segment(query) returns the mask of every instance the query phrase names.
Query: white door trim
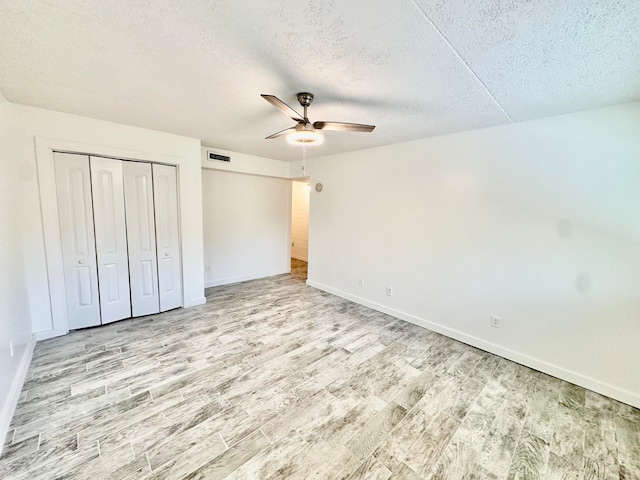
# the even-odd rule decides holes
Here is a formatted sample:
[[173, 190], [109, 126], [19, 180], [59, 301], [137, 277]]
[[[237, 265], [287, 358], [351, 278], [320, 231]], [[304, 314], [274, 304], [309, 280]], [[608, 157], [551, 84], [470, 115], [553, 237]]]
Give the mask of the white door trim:
[[[66, 334], [69, 330], [67, 314], [62, 251], [59, 224], [53, 155], [54, 151], [100, 156], [129, 160], [145, 161], [176, 166], [178, 170], [178, 178], [180, 178], [180, 165], [187, 161], [184, 157], [153, 152], [133, 150], [101, 145], [70, 141], [62, 139], [43, 137], [35, 137], [36, 160], [40, 197], [40, 202], [47, 270], [51, 317], [51, 330], [40, 331], [35, 333], [37, 341]], [[183, 274], [181, 278], [185, 279], [184, 262], [182, 262]], [[184, 284], [183, 280], [183, 306], [185, 306]], [[181, 238], [184, 233], [180, 231]]]

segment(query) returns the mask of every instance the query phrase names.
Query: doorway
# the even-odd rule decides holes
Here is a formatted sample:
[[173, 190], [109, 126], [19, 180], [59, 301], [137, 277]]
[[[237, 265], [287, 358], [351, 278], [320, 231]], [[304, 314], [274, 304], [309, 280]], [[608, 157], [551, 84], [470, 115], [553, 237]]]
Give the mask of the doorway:
[[291, 271], [293, 276], [299, 277], [303, 280], [307, 279], [308, 250], [309, 224], [309, 209], [310, 185], [308, 179], [292, 180], [291, 239]]

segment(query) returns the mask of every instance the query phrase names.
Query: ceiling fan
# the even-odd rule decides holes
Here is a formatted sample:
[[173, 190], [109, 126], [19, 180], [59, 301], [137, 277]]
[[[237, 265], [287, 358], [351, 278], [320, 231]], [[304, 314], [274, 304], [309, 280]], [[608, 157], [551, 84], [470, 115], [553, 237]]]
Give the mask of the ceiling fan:
[[323, 136], [317, 130], [349, 131], [352, 132], [372, 132], [375, 126], [369, 125], [339, 122], [332, 122], [318, 121], [311, 123], [307, 116], [307, 110], [314, 98], [313, 94], [306, 92], [297, 93], [297, 98], [300, 104], [304, 108], [302, 116], [281, 100], [272, 95], [262, 94], [262, 97], [289, 117], [298, 123], [294, 126], [283, 130], [266, 137], [266, 139], [272, 139], [286, 134], [288, 142], [295, 145], [310, 145], [323, 143]]

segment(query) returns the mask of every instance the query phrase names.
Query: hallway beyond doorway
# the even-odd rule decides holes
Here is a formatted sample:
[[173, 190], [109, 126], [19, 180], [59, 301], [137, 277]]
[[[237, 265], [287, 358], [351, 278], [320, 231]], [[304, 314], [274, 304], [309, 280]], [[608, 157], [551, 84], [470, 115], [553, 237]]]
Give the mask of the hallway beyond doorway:
[[291, 258], [291, 274], [293, 278], [299, 279], [306, 282], [308, 271], [308, 262], [304, 261], [293, 258]]

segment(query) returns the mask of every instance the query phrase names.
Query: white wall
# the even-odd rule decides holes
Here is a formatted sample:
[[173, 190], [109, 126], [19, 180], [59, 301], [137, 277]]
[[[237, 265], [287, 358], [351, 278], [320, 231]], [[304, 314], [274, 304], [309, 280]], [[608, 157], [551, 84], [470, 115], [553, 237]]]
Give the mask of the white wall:
[[[323, 182], [322, 193], [311, 192], [309, 278], [310, 285], [344, 296], [640, 407], [640, 223], [640, 102], [613, 107], [309, 160], [310, 183]], [[501, 328], [489, 327], [490, 315], [501, 316]], [[393, 286], [393, 297], [385, 296], [385, 286]], [[365, 287], [358, 287], [359, 277], [365, 278]]]
[[[22, 213], [22, 206], [19, 199], [19, 193], [24, 184], [24, 180], [19, 164], [8, 152], [8, 104], [0, 98], [0, 246], [0, 322], [0, 438], [4, 439], [27, 371], [33, 349], [32, 332], [26, 273], [23, 260], [20, 220]], [[11, 341], [14, 347], [13, 356], [10, 347]], [[0, 451], [5, 444], [2, 440]]]
[[207, 169], [203, 169], [202, 176], [204, 236], [205, 286], [209, 287], [290, 272], [290, 232], [291, 180], [285, 179]]
[[[19, 185], [20, 224], [33, 331], [41, 338], [54, 334], [65, 333], [58, 328], [55, 312], [60, 302], [59, 282], [54, 281], [50, 292], [48, 276], [56, 276], [56, 270], [61, 270], [61, 254], [55, 243], [55, 238], [47, 243], [49, 250], [45, 255], [45, 237], [51, 240], [57, 231], [57, 218], [53, 217], [55, 203], [47, 200], [55, 189], [53, 174], [51, 148], [65, 147], [71, 150], [115, 156], [121, 158], [144, 159], [178, 165], [183, 273], [183, 290], [185, 307], [204, 302], [203, 271], [201, 173], [200, 140], [66, 114], [9, 103], [5, 106], [6, 136], [7, 140], [3, 155], [16, 169]], [[42, 214], [42, 205], [45, 210], [44, 218]]]
[[309, 199], [310, 195], [309, 188], [309, 183], [305, 181], [292, 181], [292, 188], [291, 228], [291, 257], [299, 260], [308, 261], [308, 232], [309, 210]]

